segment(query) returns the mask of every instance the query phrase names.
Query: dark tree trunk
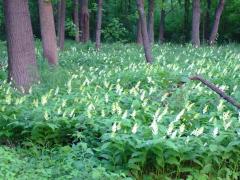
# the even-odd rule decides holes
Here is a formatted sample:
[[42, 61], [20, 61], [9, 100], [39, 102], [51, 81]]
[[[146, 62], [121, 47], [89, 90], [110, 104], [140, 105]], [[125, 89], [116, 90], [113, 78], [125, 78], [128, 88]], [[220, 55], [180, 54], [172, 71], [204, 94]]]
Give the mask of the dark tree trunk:
[[200, 33], [200, 38], [202, 35], [202, 42], [205, 42], [205, 21], [204, 14], [201, 14], [200, 20], [201, 18], [200, 24], [200, 28], [201, 32]]
[[148, 34], [150, 43], [154, 43], [154, 0], [148, 0], [149, 5], [148, 12]]
[[96, 33], [96, 49], [98, 50], [100, 49], [101, 39], [101, 33], [102, 17], [102, 5], [103, 1], [102, 0], [98, 0], [98, 7], [97, 18]]
[[75, 34], [75, 41], [78, 42], [80, 41], [80, 37], [79, 26], [79, 0], [74, 0], [74, 17], [75, 31], [76, 31]]
[[27, 92], [33, 83], [37, 82], [38, 80], [37, 66], [36, 61], [34, 43], [32, 28], [28, 6], [28, 0], [3, 0], [6, 29], [7, 38], [8, 56], [8, 68], [9, 74], [8, 79], [12, 82], [14, 86], [23, 92]]
[[164, 38], [165, 24], [165, 14], [166, 16], [165, 11], [164, 9], [161, 9], [161, 13], [160, 17], [161, 15], [159, 30], [159, 42], [160, 44], [164, 42]]
[[193, 0], [193, 9], [192, 26], [192, 42], [193, 46], [198, 47], [200, 46], [200, 0]]
[[57, 30], [58, 34], [58, 47], [62, 50], [64, 49], [65, 33], [65, 24], [66, 8], [66, 1], [64, 0], [60, 0], [58, 3], [58, 32]]
[[184, 3], [184, 33], [185, 41], [188, 41], [189, 37], [189, 18], [190, 10], [189, 12], [190, 6], [190, 0], [185, 0]]
[[[142, 33], [141, 28], [141, 21], [140, 16], [137, 21], [137, 44], [142, 45], [143, 43]], [[142, 0], [143, 5], [144, 4], [144, 0]]]
[[138, 9], [139, 15], [141, 22], [141, 29], [143, 41], [143, 43], [145, 54], [146, 59], [147, 63], [152, 63], [153, 61], [151, 50], [151, 46], [149, 40], [147, 29], [146, 16], [145, 17], [144, 5], [142, 0], [136, 0]]
[[57, 4], [57, 18], [56, 22], [57, 28], [57, 45], [59, 48], [59, 36], [61, 29], [61, 0], [59, 0]]
[[54, 21], [52, 5], [52, 3], [44, 0], [40, 0], [38, 1], [39, 5], [40, 22], [41, 28], [41, 32], [43, 51], [44, 57], [47, 58], [48, 62], [53, 65], [57, 64], [57, 52], [56, 35]]
[[209, 40], [210, 32], [210, 18], [211, 4], [211, 0], [207, 0], [207, 9], [205, 17], [205, 33], [204, 31], [205, 40], [209, 41], [207, 40]]
[[215, 17], [213, 26], [209, 40], [209, 44], [212, 45], [215, 43], [218, 31], [218, 27], [219, 27], [220, 20], [224, 7], [225, 0], [219, 0], [219, 3], [215, 13]]
[[137, 44], [142, 45], [143, 43], [142, 37], [141, 26], [141, 22], [140, 18], [138, 18], [137, 27]]
[[85, 42], [84, 43], [88, 41], [89, 39], [89, 13], [88, 4], [88, 0], [80, 0], [80, 7], [81, 5], [80, 14], [80, 29], [82, 34], [81, 35], [81, 39], [80, 37], [81, 42]]

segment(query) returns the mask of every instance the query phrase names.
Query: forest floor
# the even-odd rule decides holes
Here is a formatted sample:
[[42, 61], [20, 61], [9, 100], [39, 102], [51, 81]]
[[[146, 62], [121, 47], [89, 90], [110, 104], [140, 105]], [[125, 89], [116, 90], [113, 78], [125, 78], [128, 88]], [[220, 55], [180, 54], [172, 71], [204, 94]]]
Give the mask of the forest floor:
[[36, 45], [37, 55], [40, 71], [41, 83], [33, 87], [29, 94], [24, 96], [15, 91], [6, 81], [7, 75], [6, 69], [7, 59], [6, 45], [2, 41], [0, 46], [0, 179], [101, 179], [223, 179], [238, 179], [240, 175], [240, 119], [238, 110], [229, 104], [212, 91], [197, 81], [191, 81], [187, 78], [193, 75], [200, 74], [205, 78], [217, 85], [236, 100], [240, 101], [240, 46], [236, 44], [214, 47], [203, 47], [196, 49], [188, 45], [179, 45], [167, 44], [153, 47], [154, 64], [150, 65], [145, 63], [143, 51], [139, 46], [132, 44], [104, 44], [100, 52], [95, 52], [93, 44], [79, 45], [69, 41], [66, 45], [65, 50], [59, 54], [59, 68], [49, 67], [42, 58], [39, 41]]

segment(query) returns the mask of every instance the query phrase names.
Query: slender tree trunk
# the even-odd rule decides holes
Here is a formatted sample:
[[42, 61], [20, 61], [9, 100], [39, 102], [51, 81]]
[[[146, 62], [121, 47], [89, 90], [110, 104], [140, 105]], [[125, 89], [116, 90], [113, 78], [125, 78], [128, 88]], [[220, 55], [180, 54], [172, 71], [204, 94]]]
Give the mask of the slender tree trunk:
[[98, 50], [100, 49], [101, 39], [101, 33], [102, 17], [102, 5], [103, 1], [102, 0], [98, 0], [98, 6], [97, 19], [96, 34], [96, 49]]
[[140, 18], [138, 18], [137, 25], [137, 44], [142, 45], [143, 43], [142, 35], [141, 28], [141, 22]]
[[85, 43], [85, 42], [89, 41], [89, 13], [88, 4], [88, 0], [80, 0], [80, 7], [81, 5], [80, 14], [80, 22], [81, 34], [82, 32], [80, 40]]
[[[142, 33], [141, 26], [141, 21], [140, 16], [137, 21], [137, 44], [142, 45], [143, 43]], [[144, 4], [144, 0], [142, 0], [143, 5]]]
[[159, 30], [159, 43], [162, 44], [163, 43], [165, 38], [164, 39], [165, 25], [165, 10], [163, 9], [161, 9], [161, 13], [160, 17], [161, 15]]
[[202, 35], [202, 42], [205, 42], [205, 21], [204, 14], [201, 14], [201, 17], [202, 21], [200, 23], [200, 30], [201, 28], [200, 38]]
[[207, 40], [209, 40], [210, 32], [210, 18], [211, 4], [211, 0], [207, 0], [207, 9], [205, 17], [205, 33], [204, 31], [205, 36], [205, 40], [209, 41]]
[[60, 50], [63, 50], [64, 49], [65, 33], [65, 24], [66, 8], [66, 1], [64, 0], [60, 0], [58, 3], [58, 48], [59, 46]]
[[80, 41], [80, 37], [79, 26], [79, 0], [74, 0], [74, 17], [75, 31], [76, 31], [75, 34], [75, 41], [78, 42]]
[[142, 0], [136, 0], [138, 9], [139, 15], [141, 22], [141, 29], [143, 41], [143, 43], [145, 54], [146, 59], [147, 63], [152, 63], [153, 61], [151, 50], [151, 46], [149, 40], [147, 29], [146, 16], [145, 17], [144, 5]]
[[185, 0], [184, 3], [184, 31], [185, 41], [188, 41], [189, 33], [189, 15], [190, 13], [189, 11], [190, 7], [189, 9], [190, 5], [190, 0]]
[[193, 0], [193, 9], [192, 26], [192, 42], [193, 46], [198, 47], [200, 46], [200, 0]]
[[148, 34], [150, 43], [154, 43], [154, 0], [148, 0], [149, 5], [148, 12]]
[[215, 43], [218, 31], [218, 29], [220, 21], [221, 16], [224, 8], [225, 0], [219, 0], [219, 3], [215, 13], [215, 17], [213, 26], [209, 40], [209, 44], [212, 45]]
[[48, 59], [49, 64], [53, 64], [53, 65], [57, 64], [57, 50], [56, 35], [54, 21], [52, 5], [52, 3], [44, 0], [40, 0], [38, 1], [39, 5], [40, 23], [41, 27], [41, 31], [42, 41], [43, 51], [44, 57]]
[[3, 0], [6, 29], [7, 38], [8, 56], [8, 68], [9, 72], [8, 76], [9, 80], [13, 83], [14, 86], [23, 92], [27, 92], [33, 83], [38, 82], [38, 76], [36, 60], [35, 53], [34, 42], [32, 28], [28, 6], [28, 0]]
[[57, 10], [56, 17], [57, 15], [56, 19], [57, 33], [57, 45], [59, 48], [59, 36], [61, 29], [61, 22], [60, 24], [61, 18], [61, 12], [60, 14], [61, 10], [61, 0], [59, 0], [57, 4]]

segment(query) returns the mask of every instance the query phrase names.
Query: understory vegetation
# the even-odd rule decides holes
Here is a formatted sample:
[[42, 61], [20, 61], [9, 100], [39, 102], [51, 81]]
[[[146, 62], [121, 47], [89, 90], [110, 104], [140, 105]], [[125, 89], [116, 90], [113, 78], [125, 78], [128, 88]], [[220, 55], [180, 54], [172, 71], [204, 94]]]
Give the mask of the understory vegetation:
[[240, 101], [240, 95], [239, 86], [240, 82], [239, 45], [233, 44], [216, 47], [201, 47], [197, 49], [189, 45], [179, 45], [167, 44], [153, 46], [154, 65], [145, 64], [142, 48], [134, 44], [103, 44], [100, 52], [95, 51], [93, 44], [89, 43], [82, 45], [67, 41], [65, 50], [59, 53], [59, 67], [49, 67], [43, 58], [37, 41], [36, 52], [40, 70], [41, 82], [30, 89], [30, 94], [23, 95], [13, 89], [7, 82], [7, 59], [6, 42], [1, 42], [0, 51], [0, 179], [125, 179], [196, 179], [200, 180], [209, 179], [240, 179], [240, 123], [239, 112], [213, 92], [198, 82], [189, 80], [190, 76], [200, 74], [205, 78], [217, 85], [236, 100]]

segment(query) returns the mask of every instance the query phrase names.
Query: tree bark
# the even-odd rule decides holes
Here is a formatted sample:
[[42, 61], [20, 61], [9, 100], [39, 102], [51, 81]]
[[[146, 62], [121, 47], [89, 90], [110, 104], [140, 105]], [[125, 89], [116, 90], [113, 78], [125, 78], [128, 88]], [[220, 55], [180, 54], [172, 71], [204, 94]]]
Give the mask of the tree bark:
[[63, 50], [64, 49], [65, 33], [65, 24], [66, 8], [66, 1], [64, 0], [60, 0], [58, 3], [58, 32], [57, 30], [58, 34], [58, 48], [59, 46], [60, 50]]
[[190, 7], [189, 9], [190, 5], [190, 0], [185, 0], [184, 3], [184, 31], [183, 29], [184, 33], [185, 41], [188, 41], [189, 37], [189, 13], [190, 15], [189, 11]]
[[161, 19], [160, 19], [159, 34], [159, 43], [162, 44], [163, 43], [165, 38], [164, 39], [165, 25], [165, 14], [166, 16], [165, 11], [164, 9], [161, 9], [161, 14], [160, 15]]
[[193, 0], [193, 9], [192, 26], [192, 42], [193, 46], [198, 47], [200, 46], [200, 0]]
[[[142, 35], [141, 26], [141, 21], [140, 16], [137, 21], [137, 44], [142, 45], [143, 43]], [[143, 5], [144, 4], [144, 0], [142, 0]]]
[[137, 25], [137, 44], [142, 45], [143, 43], [142, 37], [141, 26], [141, 22], [140, 18], [138, 18]]
[[89, 13], [88, 4], [88, 0], [80, 0], [80, 7], [81, 5], [80, 14], [80, 27], [81, 31], [82, 35], [81, 33], [81, 39], [80, 37], [81, 42], [85, 43], [85, 42], [89, 41]]
[[38, 1], [39, 5], [40, 22], [41, 30], [42, 43], [43, 49], [43, 53], [44, 57], [48, 60], [49, 64], [56, 65], [58, 61], [57, 58], [57, 49], [56, 36], [54, 20], [53, 14], [52, 3], [44, 0], [40, 0]]
[[211, 4], [211, 0], [207, 0], [207, 9], [205, 17], [205, 33], [204, 31], [205, 40], [209, 41], [207, 40], [209, 40], [210, 32], [210, 18]]
[[38, 76], [36, 60], [35, 54], [34, 41], [31, 22], [30, 15], [28, 7], [28, 0], [3, 0], [5, 20], [7, 38], [8, 56], [8, 75], [9, 81], [11, 81], [16, 88], [23, 92], [27, 92], [33, 83], [38, 82]]
[[98, 7], [97, 18], [96, 33], [96, 49], [98, 50], [100, 49], [101, 39], [101, 33], [102, 17], [102, 5], [103, 1], [102, 0], [98, 0]]
[[146, 59], [147, 63], [152, 63], [153, 61], [151, 50], [151, 46], [149, 40], [147, 29], [146, 16], [145, 17], [144, 5], [142, 0], [136, 0], [139, 14], [140, 19], [141, 23], [141, 29], [143, 41], [143, 43], [145, 54]]
[[148, 0], [149, 5], [148, 12], [148, 34], [150, 43], [154, 43], [154, 0]]
[[74, 0], [74, 17], [75, 31], [76, 31], [75, 34], [75, 41], [78, 42], [80, 41], [80, 37], [79, 26], [79, 0]]
[[215, 17], [213, 26], [209, 40], [209, 44], [212, 45], [215, 43], [218, 31], [218, 29], [220, 21], [221, 16], [224, 8], [225, 0], [219, 0], [219, 3], [215, 13]]

